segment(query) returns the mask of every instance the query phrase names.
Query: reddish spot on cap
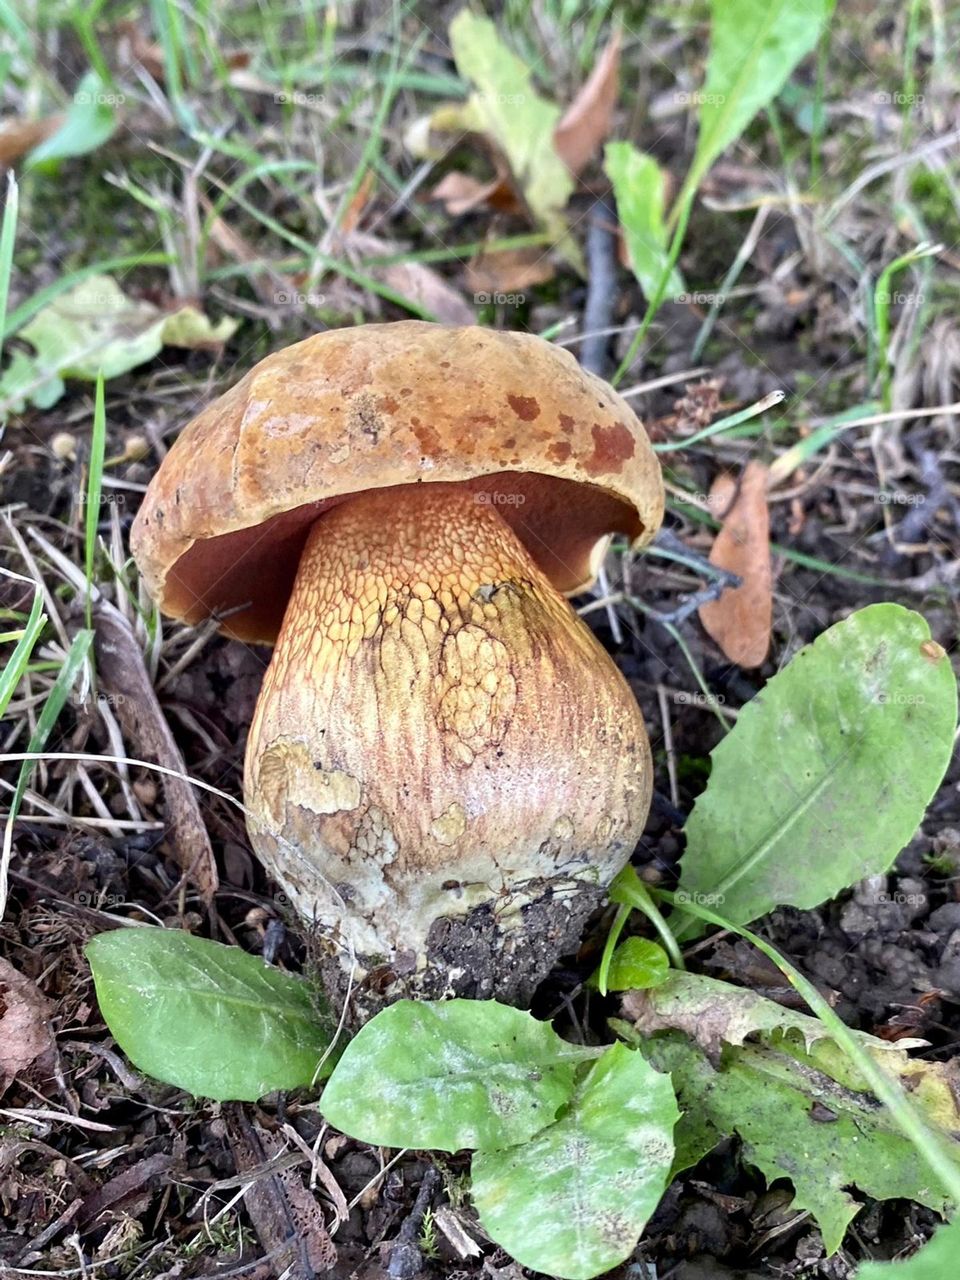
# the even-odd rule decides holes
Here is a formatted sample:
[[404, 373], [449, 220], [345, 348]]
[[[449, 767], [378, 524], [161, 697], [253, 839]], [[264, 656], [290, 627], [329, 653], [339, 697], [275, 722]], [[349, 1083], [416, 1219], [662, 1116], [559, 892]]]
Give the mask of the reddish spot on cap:
[[572, 446], [569, 441], [556, 441], [550, 447], [548, 451], [551, 458], [560, 465], [565, 462], [570, 458], [572, 451]]
[[507, 400], [516, 415], [521, 419], [528, 422], [536, 419], [540, 413], [540, 406], [537, 398], [511, 394], [507, 394]]
[[584, 468], [591, 475], [620, 472], [623, 463], [634, 456], [636, 449], [636, 443], [633, 435], [624, 423], [618, 422], [608, 427], [594, 422], [592, 429], [594, 448], [592, 455], [584, 461]]

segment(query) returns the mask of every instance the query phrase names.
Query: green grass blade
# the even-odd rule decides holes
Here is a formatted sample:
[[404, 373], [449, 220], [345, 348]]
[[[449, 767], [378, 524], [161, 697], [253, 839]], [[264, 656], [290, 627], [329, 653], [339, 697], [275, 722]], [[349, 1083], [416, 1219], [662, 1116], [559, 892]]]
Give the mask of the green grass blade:
[[8, 175], [7, 194], [0, 233], [0, 352], [2, 350], [5, 333], [5, 322], [16, 230], [18, 210], [18, 188], [14, 172], [10, 171]]
[[[44, 703], [28, 746], [28, 753], [42, 752], [80, 672], [85, 664], [91, 649], [94, 634], [92, 630], [84, 629], [77, 633], [50, 693]], [[15, 821], [31, 776], [38, 762], [34, 760], [24, 760], [21, 765], [17, 782], [6, 819], [8, 825]]]
[[86, 625], [89, 629], [92, 624], [92, 600], [94, 585], [94, 566], [100, 510], [105, 449], [106, 429], [103, 376], [101, 371], [97, 379], [88, 478], [85, 496], [85, 569], [86, 587], [85, 610]]
[[47, 617], [42, 611], [42, 594], [38, 589], [35, 593], [30, 614], [16, 647], [0, 672], [0, 717], [4, 714], [14, 692], [25, 672], [33, 650], [47, 622]]

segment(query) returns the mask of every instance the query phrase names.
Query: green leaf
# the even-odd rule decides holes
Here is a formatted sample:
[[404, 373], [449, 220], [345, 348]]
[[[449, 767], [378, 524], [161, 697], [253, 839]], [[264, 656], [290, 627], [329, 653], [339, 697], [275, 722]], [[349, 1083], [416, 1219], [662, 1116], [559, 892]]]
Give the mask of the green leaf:
[[[628, 937], [615, 951], [611, 960], [607, 980], [607, 991], [622, 991], [655, 987], [666, 981], [670, 973], [669, 959], [664, 949], [658, 944], [650, 940], [637, 937]], [[597, 974], [589, 979], [591, 986], [597, 986]]]
[[[788, 1010], [756, 994], [707, 977], [674, 973], [667, 984], [650, 992], [633, 994], [624, 1001], [624, 1011], [633, 1021], [633, 1034], [626, 1034], [657, 1069], [670, 1072], [684, 1115], [677, 1129], [678, 1169], [694, 1164], [723, 1137], [736, 1134], [743, 1144], [744, 1157], [770, 1180], [787, 1176], [795, 1187], [795, 1206], [814, 1213], [830, 1253], [839, 1248], [847, 1227], [862, 1205], [848, 1191], [854, 1186], [875, 1199], [910, 1198], [943, 1213], [949, 1202], [915, 1143], [905, 1137], [888, 1109], [881, 1105], [857, 1070], [817, 1019]], [[960, 1143], [948, 1136], [960, 1130], [957, 1096], [958, 1074], [955, 1066], [910, 1057], [901, 1047], [857, 1031], [856, 1040], [873, 1059], [911, 1091], [911, 1100], [928, 1123], [944, 1134], [960, 1166]]]
[[335, 1025], [307, 983], [243, 951], [172, 929], [131, 928], [100, 935], [88, 942], [85, 952], [92, 969], [101, 1012], [114, 1038], [135, 1066], [155, 1078], [206, 1098], [253, 1101], [270, 1091], [308, 1086], [322, 1076], [321, 1063], [331, 1044]]
[[45, 165], [62, 159], [86, 154], [98, 148], [112, 136], [117, 126], [116, 107], [123, 98], [109, 88], [94, 71], [88, 71], [74, 93], [73, 102], [61, 126], [31, 152], [27, 159], [28, 166]]
[[203, 313], [193, 306], [188, 304], [165, 317], [161, 334], [163, 345], [194, 349], [218, 349], [232, 336], [238, 326], [238, 321], [225, 317], [215, 324]]
[[681, 888], [676, 898], [718, 906], [733, 923], [748, 923], [782, 903], [810, 909], [866, 876], [885, 872], [916, 830], [950, 760], [957, 713], [957, 685], [947, 655], [932, 639], [922, 616], [892, 603], [865, 607], [834, 626], [803, 650], [742, 710], [734, 728], [713, 751], [710, 782], [696, 802], [686, 827], [687, 847], [681, 863]]
[[960, 1219], [956, 1219], [947, 1225], [940, 1227], [929, 1241], [919, 1251], [909, 1258], [892, 1262], [863, 1262], [856, 1272], [856, 1280], [942, 1280], [955, 1274], [957, 1259], [960, 1255]]
[[494, 1148], [521, 1142], [552, 1122], [573, 1093], [576, 1065], [596, 1052], [566, 1043], [545, 1023], [524, 1012], [490, 1001], [454, 1000], [443, 1002], [401, 1001], [382, 1011], [361, 1030], [346, 1050], [323, 1093], [320, 1106], [324, 1117], [344, 1133], [374, 1145], [439, 1149], [452, 1152], [465, 1148]]
[[535, 220], [552, 233], [566, 238], [566, 225], [562, 212], [576, 184], [554, 148], [553, 135], [561, 115], [560, 108], [540, 97], [533, 85], [530, 70], [501, 41], [493, 21], [464, 9], [450, 22], [449, 37], [458, 71], [476, 87], [465, 107], [473, 126], [491, 137], [503, 153]]
[[755, 115], [775, 98], [798, 63], [812, 50], [833, 7], [833, 0], [724, 0], [711, 0], [711, 38], [706, 80], [699, 98], [699, 137], [693, 163], [684, 185], [686, 189], [695, 189], [716, 158], [739, 137]]
[[[612, 183], [620, 221], [623, 226], [631, 267], [647, 298], [651, 298], [669, 261], [668, 235], [664, 218], [666, 183], [665, 174], [652, 156], [638, 151], [630, 142], [610, 142], [605, 149], [605, 170]], [[684, 290], [684, 283], [679, 271], [675, 267], [670, 275], [665, 296], [674, 298]]]
[[605, 1272], [628, 1257], [667, 1185], [673, 1154], [672, 1132], [679, 1114], [669, 1077], [653, 1070], [640, 1054], [615, 1044], [594, 1064], [566, 1113], [525, 1144], [505, 1150], [477, 1152], [472, 1163], [472, 1194], [484, 1229], [522, 1265], [568, 1280], [584, 1280]]
[[232, 335], [239, 322], [225, 317], [215, 327], [191, 305], [166, 314], [150, 302], [130, 299], [110, 275], [91, 275], [40, 310], [19, 332], [34, 349], [33, 355], [17, 350], [0, 382], [0, 409], [22, 412], [28, 404], [49, 409], [64, 394], [64, 378], [70, 377], [93, 381], [101, 369], [105, 380], [116, 377], [154, 358], [165, 345], [204, 347], [220, 345]]

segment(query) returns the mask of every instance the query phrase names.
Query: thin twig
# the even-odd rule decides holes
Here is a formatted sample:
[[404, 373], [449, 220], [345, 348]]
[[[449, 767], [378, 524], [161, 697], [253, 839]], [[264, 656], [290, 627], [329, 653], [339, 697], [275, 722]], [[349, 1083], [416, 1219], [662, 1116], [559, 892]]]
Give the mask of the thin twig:
[[588, 275], [587, 293], [582, 326], [587, 333], [580, 350], [580, 362], [583, 368], [601, 377], [607, 377], [612, 367], [609, 339], [605, 332], [611, 323], [618, 293], [616, 249], [617, 219], [612, 196], [596, 201], [588, 221], [586, 248]]

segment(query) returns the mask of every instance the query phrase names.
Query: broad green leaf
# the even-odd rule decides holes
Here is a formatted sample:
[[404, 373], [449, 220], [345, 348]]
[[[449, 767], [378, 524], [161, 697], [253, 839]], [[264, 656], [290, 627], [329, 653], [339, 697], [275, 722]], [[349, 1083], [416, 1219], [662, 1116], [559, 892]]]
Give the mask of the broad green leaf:
[[321, 1065], [334, 1035], [334, 1022], [305, 981], [277, 969], [243, 951], [171, 929], [131, 928], [100, 935], [88, 942], [85, 952], [92, 968], [100, 1010], [116, 1042], [135, 1065], [149, 1075], [200, 1096], [221, 1100], [255, 1100], [269, 1091], [309, 1086], [324, 1073]]
[[0, 411], [22, 412], [28, 404], [49, 409], [64, 393], [64, 378], [95, 380], [101, 368], [106, 381], [154, 358], [165, 344], [190, 347], [219, 346], [233, 334], [238, 322], [225, 317], [215, 327], [191, 305], [170, 313], [164, 313], [151, 303], [128, 298], [111, 275], [91, 275], [44, 307], [20, 331], [20, 336], [34, 348], [33, 355], [17, 349], [0, 381]]
[[781, 903], [810, 909], [866, 876], [885, 872], [915, 832], [950, 760], [957, 713], [957, 687], [947, 654], [931, 638], [922, 616], [895, 604], [878, 604], [862, 609], [829, 629], [803, 650], [742, 710], [735, 726], [712, 753], [712, 771], [707, 788], [696, 801], [686, 827], [687, 840], [678, 898], [715, 906], [733, 923], [748, 923]]
[[739, 137], [755, 115], [777, 96], [796, 65], [812, 50], [833, 7], [833, 0], [711, 0], [710, 48], [705, 83], [699, 97], [699, 136], [694, 160], [684, 188], [695, 189], [716, 158]]
[[499, 1151], [478, 1151], [472, 1162], [472, 1194], [484, 1229], [522, 1265], [568, 1280], [587, 1280], [608, 1270], [628, 1257], [667, 1186], [674, 1151], [672, 1135], [679, 1113], [669, 1077], [653, 1070], [640, 1054], [618, 1044], [607, 1050], [586, 1076], [569, 1109], [553, 1124], [522, 1145]]
[[889, 1262], [863, 1262], [857, 1270], [855, 1280], [942, 1280], [955, 1274], [960, 1250], [960, 1217], [948, 1224], [937, 1229], [933, 1236], [917, 1253], [906, 1259]]
[[[829, 1252], [835, 1252], [861, 1203], [848, 1192], [854, 1186], [875, 1199], [910, 1198], [943, 1213], [948, 1201], [916, 1146], [909, 1141], [817, 1019], [785, 1010], [774, 1002], [712, 978], [675, 973], [664, 987], [628, 996], [623, 1005], [634, 1029], [623, 1032], [659, 1070], [670, 1071], [684, 1115], [677, 1129], [678, 1169], [694, 1164], [724, 1136], [739, 1135], [746, 1159], [772, 1180], [785, 1176], [794, 1183], [795, 1205], [815, 1215]], [[957, 1088], [960, 1078], [955, 1066], [911, 1057], [903, 1048], [860, 1032], [854, 1035], [869, 1055], [910, 1090], [911, 1100], [930, 1124], [949, 1136], [960, 1130]], [[960, 1143], [949, 1139], [960, 1165]]]
[[576, 1065], [596, 1053], [563, 1041], [547, 1023], [538, 1021], [528, 1013], [490, 1001], [454, 1000], [443, 1002], [400, 1001], [379, 1013], [351, 1041], [324, 1090], [320, 1105], [323, 1116], [344, 1133], [374, 1145], [425, 1148], [454, 1151], [466, 1148], [495, 1148], [521, 1142], [551, 1122], [573, 1093]]
[[[666, 981], [670, 973], [669, 959], [663, 948], [653, 941], [637, 937], [629, 937], [616, 948], [611, 959], [607, 979], [607, 991], [625, 991], [633, 989], [643, 989], [657, 986]], [[597, 974], [590, 978], [590, 985], [597, 986]]]
[[[620, 222], [623, 227], [631, 267], [647, 298], [653, 296], [668, 262], [669, 252], [668, 236], [664, 219], [666, 180], [665, 175], [653, 156], [639, 151], [629, 142], [610, 142], [605, 149], [605, 170], [612, 183]], [[664, 297], [674, 298], [683, 291], [684, 283], [679, 271], [673, 268]]]
[[553, 147], [553, 134], [561, 116], [560, 108], [540, 97], [533, 85], [530, 69], [502, 43], [493, 21], [464, 9], [450, 23], [449, 36], [458, 71], [475, 86], [466, 106], [471, 123], [491, 137], [503, 153], [532, 214], [544, 228], [560, 236], [566, 236], [563, 210], [574, 187], [574, 180]]
[[112, 136], [117, 126], [116, 107], [121, 100], [121, 96], [111, 90], [94, 71], [89, 71], [81, 80], [74, 94], [73, 102], [61, 126], [30, 153], [27, 162], [30, 167], [86, 154], [98, 148]]

